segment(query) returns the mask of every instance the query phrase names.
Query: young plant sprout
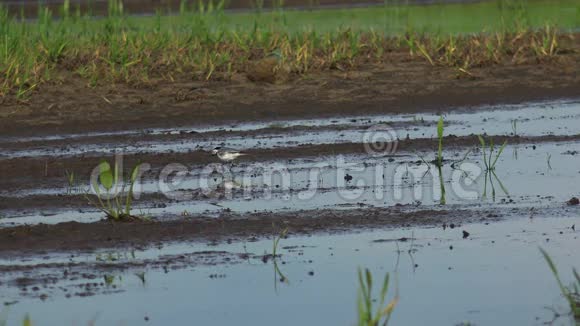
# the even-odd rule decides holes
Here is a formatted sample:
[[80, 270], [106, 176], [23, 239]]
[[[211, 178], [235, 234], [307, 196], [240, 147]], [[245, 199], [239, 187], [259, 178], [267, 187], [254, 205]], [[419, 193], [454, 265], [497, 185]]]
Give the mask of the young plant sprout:
[[67, 194], [69, 195], [73, 193], [75, 186], [75, 176], [74, 171], [72, 172], [68, 172], [70, 171], [66, 170], [65, 173], [68, 185], [67, 190]]
[[[134, 185], [139, 175], [141, 165], [137, 164], [132, 171], [130, 178], [127, 183], [120, 179], [119, 163], [115, 162], [114, 170], [107, 161], [103, 160], [99, 165], [99, 177], [93, 182], [92, 187], [96, 194], [97, 200], [96, 202], [87, 195], [84, 195], [90, 203], [105, 213], [108, 219], [119, 221], [142, 219], [131, 214], [132, 207], [133, 193]], [[118, 189], [119, 183], [122, 183], [120, 194], [113, 193]], [[128, 184], [128, 190], [125, 194], [125, 188]], [[105, 192], [102, 191], [101, 187], [104, 188]]]
[[444, 124], [443, 117], [441, 116], [437, 125], [438, 143], [437, 166], [439, 174], [440, 187], [441, 195], [440, 204], [445, 206], [446, 202], [446, 195], [444, 182], [442, 170], [443, 162], [443, 153], [442, 155], [443, 147], [443, 142]]
[[[485, 180], [483, 193], [482, 197], [484, 200], [487, 196], [487, 183], [489, 182], [491, 186], [491, 190], [492, 198], [495, 202], [496, 194], [494, 180], [498, 183], [504, 194], [509, 195], [507, 190], [501, 181], [496, 174], [495, 169], [498, 160], [507, 145], [507, 141], [505, 141], [494, 156], [495, 147], [492, 138], [490, 141], [488, 147], [484, 138], [480, 135], [478, 135], [479, 140], [482, 148], [483, 156], [483, 160], [485, 168], [485, 173], [484, 180]], [[487, 147], [489, 148], [489, 153], [485, 152]]]
[[277, 292], [277, 281], [279, 276], [280, 281], [284, 283], [289, 284], [289, 279], [283, 274], [278, 265], [277, 259], [278, 257], [277, 251], [280, 240], [286, 237], [288, 233], [288, 230], [289, 229], [285, 228], [276, 236], [273, 239], [272, 259], [274, 268], [274, 287]]
[[540, 248], [540, 250], [549, 267], [557, 282], [559, 288], [562, 294], [565, 298], [570, 308], [570, 313], [576, 321], [576, 326], [580, 320], [580, 275], [575, 268], [573, 270], [573, 274], [575, 279], [573, 283], [569, 286], [565, 286], [562, 281], [559, 274], [555, 264], [552, 259], [549, 255], [544, 249]]
[[372, 294], [373, 286], [373, 280], [372, 275], [368, 268], [363, 271], [359, 267], [358, 272], [359, 285], [358, 296], [358, 326], [387, 326], [391, 316], [399, 300], [398, 293], [385, 307], [386, 297], [388, 293], [390, 279], [388, 272], [385, 276], [379, 296], [378, 301], [378, 305], [375, 311], [374, 305], [375, 299]]

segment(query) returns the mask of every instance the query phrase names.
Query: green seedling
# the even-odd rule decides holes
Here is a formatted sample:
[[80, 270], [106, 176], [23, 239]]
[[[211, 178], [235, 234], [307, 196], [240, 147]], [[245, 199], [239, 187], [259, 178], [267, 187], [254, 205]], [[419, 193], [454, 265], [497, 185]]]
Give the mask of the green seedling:
[[546, 157], [547, 165], [549, 170], [552, 170], [551, 161], [551, 154], [547, 153]]
[[511, 122], [512, 132], [513, 136], [517, 136], [518, 135], [517, 132], [517, 119], [513, 119]]
[[[490, 140], [488, 147], [485, 140], [480, 134], [478, 137], [482, 148], [483, 156], [483, 160], [485, 168], [485, 173], [484, 180], [485, 180], [483, 193], [482, 197], [484, 200], [487, 196], [487, 185], [489, 181], [491, 188], [492, 199], [495, 201], [496, 196], [496, 192], [495, 188], [494, 181], [498, 183], [505, 195], [509, 195], [508, 191], [496, 174], [496, 165], [499, 158], [502, 154], [504, 150], [507, 145], [507, 141], [505, 141], [495, 155], [494, 154], [495, 147], [494, 146], [493, 140]], [[489, 149], [489, 153], [486, 152], [487, 146]]]
[[105, 276], [104, 274], [104, 281], [107, 286], [109, 286], [113, 285], [115, 280], [115, 276], [113, 275], [106, 274]]
[[69, 195], [73, 193], [75, 186], [75, 176], [74, 171], [72, 172], [68, 172], [70, 171], [66, 170], [65, 173], [68, 185], [67, 190], [67, 194]]
[[359, 287], [358, 294], [358, 302], [357, 306], [358, 312], [358, 326], [372, 326], [387, 325], [394, 310], [398, 302], [398, 294], [386, 305], [385, 304], [389, 286], [389, 276], [388, 272], [385, 276], [379, 296], [378, 300], [379, 304], [375, 311], [374, 304], [375, 300], [372, 293], [373, 287], [373, 280], [372, 275], [368, 268], [363, 271], [359, 267], [358, 272]]
[[[99, 177], [94, 182], [92, 187], [96, 194], [97, 201], [93, 201], [87, 193], [85, 196], [89, 202], [100, 210], [104, 212], [107, 218], [112, 220], [119, 221], [134, 220], [141, 218], [131, 215], [134, 185], [139, 175], [141, 165], [137, 164], [132, 171], [129, 181], [125, 182], [121, 179], [118, 162], [115, 162], [114, 170], [108, 162], [103, 160], [99, 165]], [[120, 183], [122, 184], [120, 194], [114, 194]], [[128, 190], [125, 194], [125, 189], [128, 183]], [[104, 188], [105, 192], [102, 193], [101, 186]]]
[[[5, 309], [1, 311], [0, 316], [0, 326], [8, 326], [8, 324], [6, 320], [7, 318], [7, 314], [8, 310], [6, 309]], [[29, 314], [26, 314], [22, 321], [22, 326], [32, 326], [33, 324]]]
[[278, 256], [277, 252], [279, 243], [281, 239], [286, 238], [286, 237], [288, 233], [288, 229], [286, 228], [280, 232], [278, 236], [274, 237], [273, 242], [272, 259], [274, 267], [274, 281], [275, 289], [277, 289], [277, 280], [278, 276], [279, 278], [282, 282], [287, 284], [289, 283], [289, 279], [283, 274], [278, 265], [277, 260]]
[[573, 283], [569, 286], [565, 286], [562, 281], [556, 266], [552, 259], [549, 255], [544, 249], [540, 248], [540, 250], [550, 269], [556, 280], [558, 286], [562, 294], [565, 298], [569, 305], [570, 309], [570, 313], [576, 321], [577, 326], [580, 319], [580, 275], [575, 268], [573, 270], [573, 274], [575, 279]]
[[[437, 154], [435, 160], [430, 163], [426, 161], [424, 157], [418, 154], [417, 154], [422, 161], [428, 168], [423, 175], [424, 178], [431, 169], [431, 163], [437, 167], [439, 174], [440, 189], [441, 193], [440, 204], [445, 206], [446, 202], [446, 193], [444, 181], [443, 176], [443, 148], [444, 126], [444, 121], [442, 115], [439, 120], [437, 125], [438, 147]], [[469, 152], [465, 154], [466, 157], [469, 153]]]
[[495, 149], [493, 139], [490, 140], [489, 145], [489, 155], [486, 154], [486, 149], [487, 145], [485, 140], [482, 135], [478, 135], [478, 138], [482, 147], [484, 163], [485, 167], [487, 171], [494, 171], [497, 162], [503, 151], [507, 145], [507, 140], [503, 143], [494, 157], [494, 151]]
[[446, 202], [446, 196], [442, 170], [443, 164], [443, 144], [444, 124], [443, 117], [441, 116], [438, 123], [437, 127], [438, 143], [437, 164], [439, 175], [440, 187], [441, 195], [440, 204], [445, 206]]
[[22, 325], [25, 326], [32, 326], [32, 322], [30, 317], [27, 313], [23, 321]]

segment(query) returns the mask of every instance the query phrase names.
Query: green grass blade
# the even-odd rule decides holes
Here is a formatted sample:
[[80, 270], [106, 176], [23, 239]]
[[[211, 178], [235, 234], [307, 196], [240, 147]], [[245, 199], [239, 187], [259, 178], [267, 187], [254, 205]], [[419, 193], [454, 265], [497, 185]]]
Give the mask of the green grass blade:
[[496, 174], [495, 171], [492, 171], [492, 173], [498, 183], [500, 187], [504, 193], [504, 194], [509, 196], [509, 193], [507, 189], [503, 184]]
[[444, 127], [444, 123], [443, 116], [440, 116], [440, 118], [438, 122], [437, 128], [438, 142], [439, 140], [438, 147], [438, 163], [440, 167], [442, 164], [442, 159], [443, 141]]
[[553, 261], [547, 252], [542, 248], [540, 248], [540, 250], [550, 269], [556, 280], [561, 292], [565, 296], [573, 310], [574, 310], [575, 304], [568, 290], [563, 284], [561, 280], [557, 269]]
[[496, 167], [495, 166], [498, 160], [505, 148], [507, 144], [507, 139], [502, 145], [499, 150], [492, 165], [491, 166], [492, 169]]
[[478, 138], [480, 142], [482, 149], [483, 155], [483, 159], [486, 169], [486, 170], [490, 170], [489, 169], [486, 156], [486, 143], [484, 138], [480, 135], [478, 135]]

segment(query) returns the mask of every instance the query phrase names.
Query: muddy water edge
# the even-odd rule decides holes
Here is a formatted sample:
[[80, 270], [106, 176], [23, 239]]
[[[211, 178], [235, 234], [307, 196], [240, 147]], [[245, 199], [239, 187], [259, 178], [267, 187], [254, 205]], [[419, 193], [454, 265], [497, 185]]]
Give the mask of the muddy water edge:
[[[1, 197], [0, 208], [1, 296], [10, 325], [17, 322], [28, 312], [38, 324], [82, 324], [94, 321], [98, 324], [186, 321], [226, 324], [231, 322], [295, 325], [296, 319], [279, 319], [287, 307], [298, 308], [305, 323], [350, 324], [356, 320], [356, 268], [363, 265], [379, 275], [389, 272], [397, 277], [392, 289], [402, 297], [393, 319], [394, 324], [419, 325], [426, 321], [416, 310], [426, 311], [434, 324], [455, 325], [465, 321], [486, 325], [499, 319], [510, 325], [543, 324], [565, 310], [565, 303], [537, 247], [546, 248], [564, 273], [578, 266], [578, 207], [571, 199], [580, 195], [577, 185], [580, 178], [580, 102], [573, 98], [546, 101], [422, 111], [394, 114], [352, 114], [324, 118], [255, 121], [216, 125], [144, 128], [80, 133], [72, 129], [63, 132], [23, 137], [7, 134], [0, 139]], [[148, 220], [121, 224], [108, 221], [86, 199], [90, 173], [102, 158], [112, 161], [121, 152], [127, 170], [139, 161], [152, 166], [139, 182], [140, 198], [133, 209]], [[442, 192], [436, 164], [438, 113], [443, 113], [445, 123], [442, 171], [446, 205], [441, 205]], [[232, 164], [223, 164], [209, 153], [217, 145], [246, 150], [248, 155]], [[159, 176], [170, 163], [185, 167], [184, 173], [163, 180], [169, 188], [162, 187]], [[226, 194], [221, 182], [225, 175], [212, 175], [216, 167], [226, 167], [233, 185]], [[272, 242], [284, 229], [289, 233], [280, 241], [279, 256], [272, 256]], [[76, 314], [58, 316], [47, 311], [65, 311], [74, 307]], [[369, 136], [378, 136], [376, 145], [389, 145], [369, 148]], [[491, 152], [496, 169], [485, 169]], [[75, 172], [75, 184], [68, 184], [66, 175]], [[482, 145], [478, 136], [484, 137], [487, 147]], [[214, 181], [213, 188], [203, 182]]]

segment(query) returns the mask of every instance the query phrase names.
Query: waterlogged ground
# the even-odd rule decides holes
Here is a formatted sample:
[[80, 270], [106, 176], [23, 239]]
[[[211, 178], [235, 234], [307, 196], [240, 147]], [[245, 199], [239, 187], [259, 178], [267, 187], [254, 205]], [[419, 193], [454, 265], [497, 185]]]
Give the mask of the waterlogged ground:
[[[436, 159], [436, 114], [338, 118], [329, 120], [300, 120], [277, 123], [275, 127], [260, 123], [177, 130], [160, 129], [95, 135], [59, 135], [43, 140], [33, 138], [3, 139], [5, 158], [0, 163], [17, 173], [6, 173], [0, 195], [4, 202], [0, 224], [55, 223], [66, 221], [96, 221], [103, 215], [88, 204], [84, 194], [90, 192], [88, 176], [103, 158], [123, 162], [125, 167], [137, 159], [149, 167], [135, 187], [135, 192], [143, 199], [135, 203], [139, 211], [155, 218], [201, 214], [216, 216], [224, 212], [242, 213], [358, 207], [390, 207], [396, 204], [420, 204], [431, 206], [441, 202], [439, 173], [432, 161]], [[444, 163], [443, 171], [447, 203], [468, 206], [493, 205], [497, 202], [508, 201], [515, 205], [562, 203], [577, 195], [574, 180], [580, 176], [578, 157], [580, 150], [580, 103], [573, 101], [560, 101], [555, 103], [536, 103], [502, 107], [487, 107], [477, 111], [449, 113], [445, 115]], [[487, 173], [479, 140], [475, 135], [483, 135], [496, 142], [494, 157], [503, 141], [508, 143], [498, 160], [496, 174]], [[209, 153], [216, 145], [247, 150], [249, 154], [237, 162], [223, 164]], [[149, 139], [127, 147], [127, 137]], [[76, 174], [72, 184], [67, 180], [64, 171]], [[29, 174], [40, 174], [41, 178], [30, 178]], [[38, 143], [36, 150], [30, 143]]]
[[[565, 314], [567, 309], [554, 280], [538, 249], [539, 245], [547, 250], [558, 263], [566, 280], [571, 276], [571, 267], [580, 257], [577, 248], [579, 244], [578, 233], [569, 228], [578, 221], [578, 210], [558, 211], [560, 216], [511, 216], [509, 221], [486, 224], [466, 224], [452, 228], [405, 228], [389, 231], [370, 231], [310, 237], [294, 236], [281, 240], [276, 266], [271, 259], [263, 260], [262, 255], [272, 251], [272, 240], [255, 241], [251, 240], [229, 244], [166, 245], [146, 250], [108, 251], [87, 255], [59, 256], [37, 260], [2, 260], [0, 269], [15, 264], [33, 267], [33, 271], [2, 272], [2, 299], [8, 303], [9, 321], [15, 324], [28, 312], [38, 324], [79, 325], [95, 320], [97, 325], [126, 325], [141, 324], [148, 320], [151, 324], [182, 323], [209, 324], [267, 324], [294, 325], [298, 323], [315, 324], [352, 325], [356, 319], [357, 267], [364, 266], [370, 268], [379, 280], [388, 272], [392, 275], [391, 296], [398, 292], [401, 299], [393, 317], [393, 325], [423, 325], [426, 313], [432, 325], [455, 325], [461, 322], [470, 322], [480, 325], [502, 324], [517, 325], [540, 325], [555, 318], [552, 309]], [[571, 325], [568, 317], [557, 318], [556, 325]], [[27, 280], [28, 275], [41, 275], [41, 281]], [[470, 232], [468, 239], [463, 239], [462, 230]], [[56, 266], [36, 266], [53, 261]], [[288, 282], [280, 282], [281, 272]]]
[[[63, 133], [46, 137], [1, 137], [0, 224], [0, 301], [4, 302], [9, 324], [18, 323], [27, 312], [37, 324], [158, 324], [173, 322], [203, 324], [356, 324], [357, 267], [370, 267], [378, 281], [388, 272], [392, 275], [390, 294], [401, 296], [391, 323], [398, 325], [456, 325], [460, 323], [526, 325], [547, 323], [568, 309], [538, 247], [548, 250], [566, 282], [572, 280], [571, 267], [580, 267], [578, 249], [579, 208], [571, 198], [580, 196], [580, 102], [574, 99], [445, 111], [442, 176], [445, 196], [436, 164], [438, 114], [432, 112], [382, 116], [358, 116], [167, 129], [130, 130], [84, 134]], [[89, 176], [102, 157], [114, 162], [115, 154], [126, 170], [138, 162], [147, 165], [136, 186], [135, 212], [149, 217], [148, 222], [113, 224], [101, 221], [103, 214], [87, 203]], [[233, 163], [222, 164], [209, 151], [217, 145], [247, 150], [248, 155]], [[493, 170], [486, 169], [490, 141], [495, 142], [494, 161], [502, 143], [507, 142]], [[272, 258], [273, 239], [286, 228], [289, 236], [280, 240], [276, 259]], [[565, 315], [554, 324], [573, 325]], [[483, 149], [477, 135], [483, 135], [487, 143]], [[75, 174], [69, 184], [65, 175]]]

